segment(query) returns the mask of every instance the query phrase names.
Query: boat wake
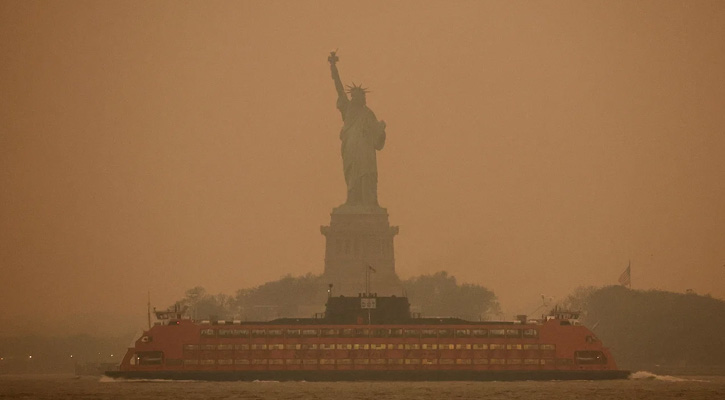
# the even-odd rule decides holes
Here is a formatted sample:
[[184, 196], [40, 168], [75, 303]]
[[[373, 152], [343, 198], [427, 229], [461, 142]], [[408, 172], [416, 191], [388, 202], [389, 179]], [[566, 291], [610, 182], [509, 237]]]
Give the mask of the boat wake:
[[707, 381], [692, 379], [688, 379], [667, 375], [659, 375], [646, 371], [638, 371], [629, 375], [628, 379], [633, 380], [653, 380], [671, 382], [707, 382]]

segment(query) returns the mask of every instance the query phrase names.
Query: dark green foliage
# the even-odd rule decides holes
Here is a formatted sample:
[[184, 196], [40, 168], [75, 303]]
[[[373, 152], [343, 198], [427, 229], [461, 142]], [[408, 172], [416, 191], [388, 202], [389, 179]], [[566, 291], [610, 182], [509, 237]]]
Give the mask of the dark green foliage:
[[234, 300], [234, 306], [245, 319], [252, 320], [261, 320], [280, 317], [312, 317], [315, 312], [324, 312], [324, 306], [327, 296], [327, 285], [319, 275], [308, 274], [298, 277], [286, 276], [280, 280], [269, 282], [255, 288], [238, 290]]
[[660, 291], [644, 291], [630, 290], [620, 286], [611, 286], [598, 289], [592, 288], [581, 289], [569, 298], [569, 302], [583, 305], [584, 316], [583, 321], [587, 326], [594, 327], [594, 331], [613, 352], [618, 363], [625, 368], [649, 368], [660, 366], [675, 369], [696, 366], [725, 366], [725, 302], [710, 297], [693, 294], [682, 294]]
[[188, 312], [191, 317], [196, 319], [217, 318], [224, 319], [233, 315], [232, 307], [233, 305], [233, 300], [230, 296], [223, 294], [212, 295], [207, 293], [203, 287], [198, 286], [188, 290], [187, 289], [185, 298], [178, 302], [183, 307], [188, 307]]
[[[300, 277], [287, 276], [279, 280], [266, 283], [257, 287], [238, 290], [234, 297], [222, 294], [210, 295], [200, 286], [189, 290], [179, 304], [189, 307], [189, 314], [196, 319], [206, 319], [214, 316], [222, 319], [267, 320], [279, 317], [311, 317], [316, 313], [324, 312], [328, 286], [323, 277], [319, 275], [308, 274]], [[474, 320], [489, 318], [499, 312], [499, 306], [494, 293], [481, 286], [470, 284], [459, 285], [454, 277], [443, 271], [432, 275], [424, 275], [404, 281], [403, 286], [409, 297], [413, 310], [421, 313], [426, 316], [452, 316]]]
[[444, 270], [431, 275], [423, 275], [403, 281], [404, 288], [414, 311], [418, 310], [425, 316], [449, 316], [472, 320], [487, 319], [499, 313], [500, 309], [495, 294], [491, 291], [479, 285], [467, 284], [458, 285], [454, 276], [449, 276]]

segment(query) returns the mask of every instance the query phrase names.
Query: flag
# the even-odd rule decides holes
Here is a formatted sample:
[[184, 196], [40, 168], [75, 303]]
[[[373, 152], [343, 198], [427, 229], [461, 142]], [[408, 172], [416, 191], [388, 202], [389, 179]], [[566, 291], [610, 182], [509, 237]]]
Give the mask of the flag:
[[627, 287], [631, 287], [631, 264], [628, 264], [628, 266], [626, 270], [620, 275], [619, 280], [618, 280], [621, 285]]
[[375, 269], [370, 265], [368, 265], [368, 267], [371, 271], [375, 273], [377, 272], [376, 269]]

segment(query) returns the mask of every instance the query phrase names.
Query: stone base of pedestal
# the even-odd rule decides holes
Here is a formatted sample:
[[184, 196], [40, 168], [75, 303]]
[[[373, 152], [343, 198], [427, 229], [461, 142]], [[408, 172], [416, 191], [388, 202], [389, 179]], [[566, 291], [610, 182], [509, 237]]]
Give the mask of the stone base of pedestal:
[[395, 226], [390, 226], [386, 209], [378, 207], [343, 206], [333, 209], [330, 225], [321, 227], [321, 232], [326, 238], [325, 267], [323, 278], [333, 285], [333, 295], [355, 296], [366, 291], [366, 281], [369, 281], [369, 291], [381, 295], [401, 295], [402, 289], [400, 280], [395, 272], [394, 246], [393, 240], [399, 229]]

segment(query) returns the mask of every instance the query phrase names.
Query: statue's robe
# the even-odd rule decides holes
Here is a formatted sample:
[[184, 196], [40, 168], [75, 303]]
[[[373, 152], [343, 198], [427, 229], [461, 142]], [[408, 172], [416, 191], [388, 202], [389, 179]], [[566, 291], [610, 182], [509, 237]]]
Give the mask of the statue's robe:
[[345, 97], [339, 97], [337, 107], [341, 112], [344, 123], [340, 133], [343, 166], [348, 194], [346, 204], [353, 205], [378, 206], [377, 195], [377, 173], [376, 150], [381, 150], [384, 146], [386, 137], [384, 129], [376, 118], [375, 114], [366, 105], [356, 105]]

